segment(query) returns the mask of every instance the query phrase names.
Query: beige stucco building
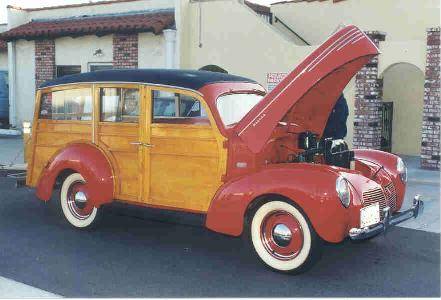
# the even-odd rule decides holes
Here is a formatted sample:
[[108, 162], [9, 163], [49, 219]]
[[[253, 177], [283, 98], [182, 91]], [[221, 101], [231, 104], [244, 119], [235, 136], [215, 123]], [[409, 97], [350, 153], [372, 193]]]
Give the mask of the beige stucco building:
[[[2, 38], [9, 40], [10, 114], [11, 123], [19, 127], [22, 121], [31, 119], [36, 85], [40, 81], [35, 43], [44, 38], [49, 38], [54, 52], [52, 76], [57, 76], [57, 70], [84, 72], [102, 67], [136, 67], [143, 68], [166, 67], [198, 69], [207, 65], [217, 65], [231, 73], [253, 78], [267, 87], [268, 73], [285, 73], [291, 71], [311, 51], [342, 24], [354, 24], [378, 37], [378, 44], [382, 53], [374, 68], [383, 88], [378, 90], [378, 106], [385, 102], [393, 113], [389, 118], [388, 145], [385, 149], [399, 154], [416, 155], [421, 154], [424, 99], [428, 49], [427, 42], [427, 28], [440, 28], [440, 0], [330, 0], [286, 1], [274, 4], [269, 8], [256, 7], [242, 0], [120, 0], [38, 9], [8, 8], [8, 30], [12, 31], [31, 22], [80, 21], [89, 18], [99, 23], [102, 17], [127, 17], [142, 14], [148, 19], [149, 15], [165, 11], [173, 14], [173, 24], [169, 24], [156, 33], [148, 30], [130, 33], [135, 37], [137, 48], [130, 53], [130, 63], [126, 65], [117, 62], [118, 30], [104, 34], [99, 32], [68, 33], [64, 35], [38, 36], [22, 38], [18, 35]], [[357, 108], [357, 96], [356, 79], [353, 79], [344, 91], [350, 109], [347, 142], [356, 146], [380, 148], [380, 143], [363, 144], [358, 142], [360, 129], [370, 132], [368, 127], [353, 128], [363, 121]], [[373, 136], [385, 133], [377, 130]], [[439, 161], [439, 153], [432, 156]], [[357, 86], [369, 84], [360, 81]]]

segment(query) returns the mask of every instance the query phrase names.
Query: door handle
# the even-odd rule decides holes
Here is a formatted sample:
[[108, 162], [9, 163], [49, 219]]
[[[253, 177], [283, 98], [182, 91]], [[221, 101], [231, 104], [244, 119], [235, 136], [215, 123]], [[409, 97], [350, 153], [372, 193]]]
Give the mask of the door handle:
[[129, 144], [133, 145], [137, 145], [140, 146], [144, 144], [140, 142], [132, 142]]
[[147, 147], [154, 147], [154, 145], [146, 143], [138, 142], [132, 142], [129, 144], [134, 145], [135, 145]]

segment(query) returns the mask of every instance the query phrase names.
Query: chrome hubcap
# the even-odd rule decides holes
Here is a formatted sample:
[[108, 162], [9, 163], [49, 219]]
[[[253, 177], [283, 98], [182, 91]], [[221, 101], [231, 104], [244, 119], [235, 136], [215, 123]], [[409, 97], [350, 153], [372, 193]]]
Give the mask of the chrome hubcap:
[[80, 191], [79, 190], [76, 194], [75, 192], [74, 198], [75, 204], [78, 208], [82, 209], [86, 206], [87, 200], [87, 198], [84, 192]]
[[282, 224], [277, 224], [274, 228], [272, 234], [274, 242], [280, 247], [286, 247], [290, 244], [292, 237], [292, 233], [291, 231], [286, 225]]

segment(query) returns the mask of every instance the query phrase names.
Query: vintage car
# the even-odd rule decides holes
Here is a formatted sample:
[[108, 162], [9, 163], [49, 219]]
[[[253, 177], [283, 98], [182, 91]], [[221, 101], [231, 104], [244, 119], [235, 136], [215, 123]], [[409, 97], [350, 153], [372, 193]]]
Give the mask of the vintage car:
[[103, 205], [116, 201], [162, 209], [182, 211], [205, 215], [205, 227], [222, 234], [246, 237], [263, 263], [280, 272], [299, 273], [308, 269], [319, 258], [322, 241], [337, 243], [348, 237], [355, 240], [368, 239], [385, 231], [390, 226], [419, 215], [424, 204], [417, 196], [411, 208], [399, 213], [405, 194], [407, 171], [402, 159], [392, 154], [374, 150], [349, 150], [344, 140], [323, 139], [323, 131], [337, 98], [352, 77], [380, 51], [358, 27], [348, 26], [336, 32], [310, 55], [277, 86], [269, 93], [253, 80], [233, 75], [203, 71], [171, 70], [111, 70], [67, 76], [42, 84], [37, 93], [26, 185], [36, 188], [38, 199], [49, 201], [54, 191], [59, 189], [59, 205], [67, 221], [76, 228], [87, 228], [95, 224], [102, 212]]

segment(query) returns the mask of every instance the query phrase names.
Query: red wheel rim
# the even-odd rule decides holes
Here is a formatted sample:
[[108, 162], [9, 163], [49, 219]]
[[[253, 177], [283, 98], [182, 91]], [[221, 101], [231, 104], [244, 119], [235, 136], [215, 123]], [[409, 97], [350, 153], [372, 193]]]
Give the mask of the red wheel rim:
[[88, 218], [91, 214], [91, 210], [88, 204], [89, 201], [82, 203], [76, 201], [75, 197], [77, 193], [81, 192], [87, 195], [84, 188], [84, 183], [80, 181], [75, 181], [77, 182], [72, 183], [68, 190], [67, 195], [67, 205], [69, 209], [69, 210], [74, 217], [80, 220], [83, 220]]
[[[261, 226], [261, 239], [264, 246], [268, 253], [279, 260], [290, 260], [296, 257], [300, 252], [303, 246], [303, 242], [304, 240], [302, 227], [296, 218], [291, 214], [285, 211], [276, 211], [268, 214], [264, 219]], [[283, 229], [283, 232], [287, 234], [283, 240], [280, 239], [280, 229]]]

